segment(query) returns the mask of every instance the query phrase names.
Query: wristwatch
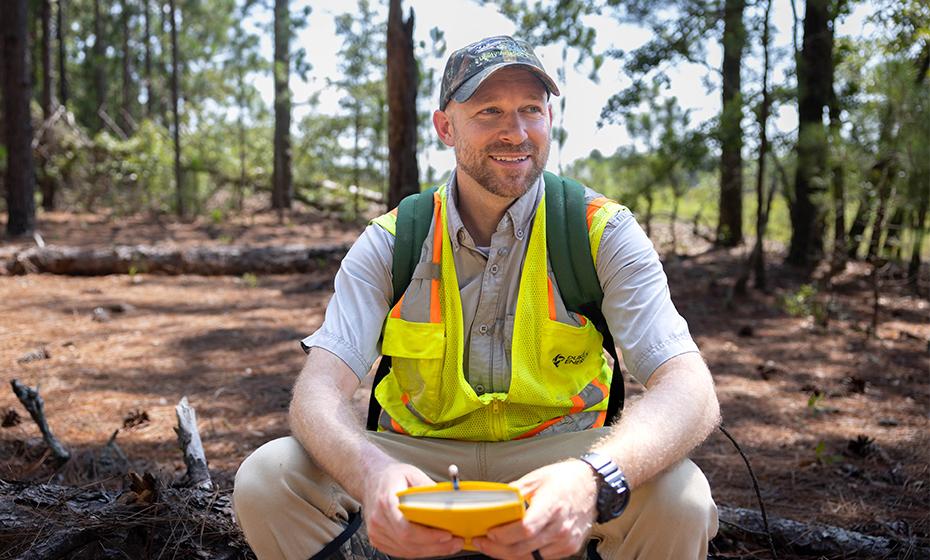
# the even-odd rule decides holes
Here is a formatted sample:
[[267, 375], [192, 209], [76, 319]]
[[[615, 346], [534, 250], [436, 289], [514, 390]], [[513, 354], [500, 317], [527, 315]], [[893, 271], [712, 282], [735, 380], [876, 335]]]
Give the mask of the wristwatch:
[[630, 497], [630, 487], [621, 470], [613, 460], [603, 455], [596, 453], [587, 453], [579, 458], [589, 465], [594, 471], [597, 477], [598, 487], [596, 506], [598, 523], [605, 523], [618, 517], [628, 505]]

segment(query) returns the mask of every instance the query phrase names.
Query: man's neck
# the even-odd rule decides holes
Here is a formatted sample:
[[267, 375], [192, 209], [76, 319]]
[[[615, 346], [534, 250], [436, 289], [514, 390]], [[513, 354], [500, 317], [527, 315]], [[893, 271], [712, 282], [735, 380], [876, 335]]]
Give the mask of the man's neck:
[[472, 178], [460, 170], [456, 170], [456, 179], [458, 190], [457, 208], [463, 224], [477, 245], [485, 247], [490, 246], [491, 238], [506, 211], [516, 199], [507, 197], [503, 197], [490, 193]]

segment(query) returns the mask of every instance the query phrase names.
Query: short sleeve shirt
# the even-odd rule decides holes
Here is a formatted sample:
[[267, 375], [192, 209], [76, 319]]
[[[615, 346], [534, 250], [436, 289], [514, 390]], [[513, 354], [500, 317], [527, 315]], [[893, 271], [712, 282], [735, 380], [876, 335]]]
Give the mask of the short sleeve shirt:
[[[447, 217], [461, 297], [465, 335], [464, 360], [465, 376], [477, 393], [508, 391], [510, 379], [510, 345], [521, 270], [535, 213], [545, 189], [542, 178], [508, 208], [492, 236], [490, 247], [478, 249], [457, 211], [457, 184], [454, 171], [448, 182]], [[643, 385], [662, 363], [682, 353], [698, 351], [685, 321], [672, 304], [666, 275], [655, 249], [630, 211], [623, 209], [611, 218], [606, 225], [595, 261], [597, 275], [604, 293], [602, 310], [628, 372]], [[320, 328], [302, 341], [305, 347], [324, 348], [344, 361], [361, 380], [369, 371], [380, 354], [380, 337], [393, 297], [391, 270], [394, 236], [379, 226], [369, 225], [347, 253], [335, 278], [335, 290]], [[556, 319], [577, 324], [579, 319], [559, 305]], [[586, 188], [587, 202], [601, 195]]]

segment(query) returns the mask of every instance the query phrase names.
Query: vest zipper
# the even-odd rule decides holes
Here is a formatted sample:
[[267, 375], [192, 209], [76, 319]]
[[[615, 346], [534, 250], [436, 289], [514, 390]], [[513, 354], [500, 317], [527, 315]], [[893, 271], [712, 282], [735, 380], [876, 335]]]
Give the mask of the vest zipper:
[[496, 440], [500, 441], [504, 440], [504, 435], [502, 415], [501, 413], [503, 406], [499, 400], [495, 399], [491, 403], [492, 420], [491, 425], [493, 434]]

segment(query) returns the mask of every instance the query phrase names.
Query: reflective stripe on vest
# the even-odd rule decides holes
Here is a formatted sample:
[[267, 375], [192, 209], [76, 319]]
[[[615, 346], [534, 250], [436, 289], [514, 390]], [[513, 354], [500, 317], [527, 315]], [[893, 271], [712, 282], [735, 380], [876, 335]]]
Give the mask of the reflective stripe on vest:
[[[582, 317], [580, 327], [555, 321], [555, 293], [547, 272], [545, 196], [537, 208], [520, 280], [511, 351], [511, 378], [509, 392], [476, 394], [463, 373], [464, 335], [460, 297], [446, 214], [446, 188], [435, 193], [431, 254], [423, 257], [408, 288], [385, 320], [381, 353], [392, 356], [392, 369], [374, 392], [383, 409], [378, 429], [419, 436], [481, 441], [518, 439], [546, 433], [581, 430], [604, 425], [612, 371], [602, 353], [601, 336], [591, 322]], [[620, 211], [620, 205], [607, 201], [589, 213], [589, 221], [602, 219], [603, 213]], [[393, 234], [396, 215], [387, 214], [372, 221]], [[600, 224], [597, 242], [604, 230]]]

